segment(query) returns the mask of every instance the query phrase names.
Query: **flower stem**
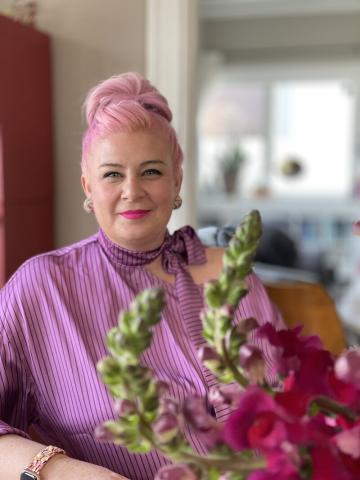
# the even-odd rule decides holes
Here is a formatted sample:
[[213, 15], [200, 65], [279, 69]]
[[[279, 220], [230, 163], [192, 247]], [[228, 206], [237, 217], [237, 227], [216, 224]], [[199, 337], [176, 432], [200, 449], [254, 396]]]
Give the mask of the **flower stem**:
[[249, 384], [248, 380], [241, 374], [232, 361], [229, 355], [229, 353], [226, 347], [225, 341], [223, 338], [221, 343], [223, 358], [226, 366], [231, 372], [232, 373], [234, 378], [241, 386], [246, 388]]
[[259, 457], [251, 459], [244, 459], [234, 455], [230, 457], [225, 457], [208, 454], [207, 456], [202, 456], [179, 449], [176, 453], [166, 448], [166, 445], [161, 445], [156, 442], [152, 433], [151, 427], [149, 423], [145, 418], [140, 410], [138, 408], [137, 413], [139, 415], [142, 435], [151, 443], [153, 447], [175, 462], [185, 462], [197, 464], [201, 468], [207, 471], [213, 468], [216, 468], [224, 472], [228, 470], [243, 473], [250, 472], [257, 469], [261, 469], [266, 467], [266, 459]]
[[262, 469], [266, 467], [266, 459], [260, 457], [252, 459], [245, 459], [239, 458], [235, 456], [230, 457], [218, 457], [209, 455], [204, 457], [204, 456], [195, 455], [193, 454], [185, 453], [180, 457], [184, 461], [194, 463], [207, 470], [213, 468], [217, 468], [224, 472], [228, 470], [234, 472], [250, 472], [257, 469]]
[[320, 396], [313, 399], [312, 402], [316, 404], [319, 408], [327, 411], [331, 413], [337, 413], [342, 415], [352, 422], [356, 420], [357, 418], [356, 414], [352, 410], [345, 406], [327, 397], [323, 396]]

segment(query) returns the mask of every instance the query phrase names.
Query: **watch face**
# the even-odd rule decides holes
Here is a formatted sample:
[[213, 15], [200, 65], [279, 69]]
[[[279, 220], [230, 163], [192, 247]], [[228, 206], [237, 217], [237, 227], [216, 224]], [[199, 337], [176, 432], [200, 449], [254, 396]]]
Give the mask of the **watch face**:
[[25, 471], [21, 473], [20, 480], [39, 480], [38, 474], [37, 476], [36, 474], [28, 471]]

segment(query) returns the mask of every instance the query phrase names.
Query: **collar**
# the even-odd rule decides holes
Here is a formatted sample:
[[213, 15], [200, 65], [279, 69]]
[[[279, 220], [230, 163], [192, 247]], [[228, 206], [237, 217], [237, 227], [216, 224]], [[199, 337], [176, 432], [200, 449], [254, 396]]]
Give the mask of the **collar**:
[[162, 255], [162, 264], [165, 271], [171, 274], [176, 274], [184, 264], [188, 265], [201, 264], [206, 263], [205, 249], [193, 228], [189, 226], [185, 226], [171, 234], [166, 230], [164, 241], [158, 248], [148, 251], [135, 251], [124, 248], [109, 239], [104, 232], [100, 229], [98, 233], [98, 241], [107, 254], [117, 263], [123, 266], [134, 267], [139, 267], [144, 266], [152, 262], [160, 255]]

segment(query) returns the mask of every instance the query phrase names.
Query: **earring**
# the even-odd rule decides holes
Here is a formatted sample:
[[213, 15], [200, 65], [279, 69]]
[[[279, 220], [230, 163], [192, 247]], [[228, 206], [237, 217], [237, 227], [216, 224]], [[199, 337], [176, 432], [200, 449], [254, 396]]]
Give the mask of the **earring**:
[[180, 195], [177, 195], [175, 199], [174, 198], [173, 208], [174, 210], [179, 209], [182, 205], [182, 197], [181, 199]]
[[86, 197], [83, 203], [83, 207], [86, 213], [90, 213], [89, 214], [94, 212], [93, 203], [91, 198], [90, 197]]

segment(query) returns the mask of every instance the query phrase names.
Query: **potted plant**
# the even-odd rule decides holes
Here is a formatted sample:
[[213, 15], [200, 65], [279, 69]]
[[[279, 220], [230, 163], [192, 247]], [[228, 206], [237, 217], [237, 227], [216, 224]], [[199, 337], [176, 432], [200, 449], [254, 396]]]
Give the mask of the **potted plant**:
[[222, 171], [223, 175], [225, 192], [228, 194], [234, 193], [236, 189], [236, 184], [238, 176], [239, 171], [242, 165], [245, 160], [245, 155], [241, 148], [236, 145], [226, 150], [220, 159], [220, 167]]

